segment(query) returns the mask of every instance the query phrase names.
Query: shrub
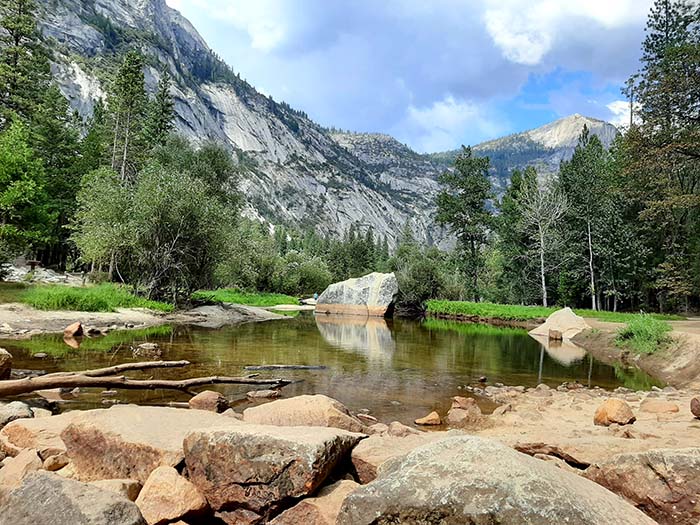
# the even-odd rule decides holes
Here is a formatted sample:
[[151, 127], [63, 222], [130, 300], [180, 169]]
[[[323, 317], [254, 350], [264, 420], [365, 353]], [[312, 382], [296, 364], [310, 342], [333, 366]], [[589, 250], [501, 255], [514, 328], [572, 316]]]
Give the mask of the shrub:
[[255, 306], [266, 307], [287, 304], [298, 305], [299, 301], [294, 297], [282, 294], [257, 292], [246, 292], [235, 289], [220, 289], [212, 291], [198, 291], [192, 294], [192, 300], [196, 301], [215, 302], [222, 302]]
[[119, 308], [132, 308], [137, 307], [168, 312], [174, 310], [171, 304], [148, 300], [133, 294], [125, 287], [112, 284], [102, 284], [94, 287], [74, 287], [58, 285], [44, 285], [32, 287], [21, 295], [21, 301], [35, 308], [43, 310], [62, 310], [96, 312], [112, 312]]
[[671, 331], [671, 327], [667, 322], [656, 319], [647, 314], [638, 314], [623, 328], [619, 330], [616, 339], [616, 344], [621, 347], [631, 348], [634, 351], [641, 354], [651, 354], [667, 345], [670, 341], [669, 331]]

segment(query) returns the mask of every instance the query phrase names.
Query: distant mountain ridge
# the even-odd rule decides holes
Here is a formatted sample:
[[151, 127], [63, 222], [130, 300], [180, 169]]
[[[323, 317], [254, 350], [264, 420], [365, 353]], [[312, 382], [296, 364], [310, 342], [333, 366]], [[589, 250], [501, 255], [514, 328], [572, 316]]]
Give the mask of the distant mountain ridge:
[[[307, 115], [256, 91], [216, 55], [188, 20], [161, 0], [41, 0], [40, 28], [54, 52], [52, 67], [55, 80], [74, 108], [84, 116], [90, 115], [94, 99], [104, 96], [104, 83], [126, 49], [138, 47], [147, 58], [145, 76], [148, 89], [154, 91], [164, 65], [173, 77], [177, 131], [196, 143], [212, 139], [229, 147], [236, 157], [242, 174], [242, 187], [246, 200], [245, 214], [274, 225], [286, 224], [340, 236], [352, 224], [370, 228], [394, 245], [407, 225], [418, 239], [428, 244], [449, 245], [450, 235], [436, 224], [434, 199], [439, 190], [438, 175], [452, 164], [456, 151], [430, 155], [419, 154], [387, 134], [351, 133], [325, 129], [309, 119]], [[571, 116], [538, 129], [474, 146], [477, 153], [492, 155], [494, 187], [501, 190], [511, 169], [530, 163], [544, 169], [556, 169], [560, 160], [573, 152], [572, 139], [586, 122], [593, 132], [609, 139], [615, 127], [585, 117]]]

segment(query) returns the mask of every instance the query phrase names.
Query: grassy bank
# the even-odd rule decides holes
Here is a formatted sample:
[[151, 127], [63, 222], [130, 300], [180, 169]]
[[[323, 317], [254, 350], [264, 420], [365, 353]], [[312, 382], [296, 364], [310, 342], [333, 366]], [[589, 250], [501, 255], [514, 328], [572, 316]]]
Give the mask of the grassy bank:
[[151, 301], [135, 295], [125, 287], [113, 284], [102, 284], [97, 286], [79, 287], [74, 287], [58, 285], [38, 285], [29, 287], [17, 296], [19, 301], [41, 310], [61, 310], [95, 312], [112, 312], [120, 308], [146, 308], [159, 311], [169, 312], [174, 309], [173, 305], [156, 301]]
[[649, 315], [645, 314], [641, 314], [636, 316], [623, 328], [619, 330], [615, 341], [617, 346], [622, 348], [626, 348], [641, 354], [651, 354], [663, 348], [671, 341], [669, 333], [672, 327], [666, 322], [662, 320], [656, 319]]
[[[509, 305], [490, 303], [479, 303], [459, 301], [430, 300], [427, 304], [427, 314], [436, 316], [445, 315], [458, 317], [463, 316], [476, 316], [486, 319], [490, 318], [514, 321], [525, 321], [547, 317], [561, 307], [554, 307]], [[596, 311], [584, 309], [576, 309], [575, 312], [582, 317], [594, 318], [602, 321], [626, 323], [635, 319], [640, 314], [603, 311]], [[660, 314], [648, 314], [649, 318], [661, 320], [679, 320], [684, 318], [679, 316]]]
[[217, 302], [222, 302], [261, 307], [267, 307], [286, 304], [293, 305], [299, 305], [298, 299], [294, 297], [282, 294], [255, 292], [245, 292], [235, 289], [220, 289], [212, 291], [200, 291], [196, 292], [192, 295], [192, 299], [196, 301]]

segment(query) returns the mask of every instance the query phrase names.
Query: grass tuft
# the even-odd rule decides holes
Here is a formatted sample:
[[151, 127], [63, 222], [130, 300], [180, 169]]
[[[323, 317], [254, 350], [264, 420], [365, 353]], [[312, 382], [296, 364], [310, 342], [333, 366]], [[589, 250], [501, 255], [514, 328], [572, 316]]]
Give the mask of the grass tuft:
[[638, 353], [643, 354], [651, 354], [665, 347], [671, 340], [669, 333], [672, 327], [666, 322], [655, 318], [647, 314], [639, 314], [633, 319], [623, 328], [619, 330], [616, 339], [617, 346], [625, 348], [629, 348]]
[[212, 291], [199, 291], [192, 294], [192, 300], [196, 301], [217, 302], [239, 304], [251, 306], [266, 307], [288, 304], [297, 306], [299, 302], [297, 298], [282, 294], [258, 292], [245, 292], [235, 289], [220, 289]]
[[61, 310], [95, 312], [112, 312], [119, 308], [144, 308], [166, 312], [170, 312], [174, 309], [173, 305], [161, 302], [148, 300], [133, 294], [125, 287], [109, 283], [87, 287], [74, 287], [59, 285], [39, 285], [30, 287], [20, 295], [20, 301], [40, 310]]
[[[516, 321], [524, 321], [547, 317], [559, 309], [561, 307], [547, 307], [498, 304], [484, 302], [480, 303], [461, 301], [429, 300], [426, 305], [428, 314], [476, 316], [484, 318], [491, 318]], [[640, 314], [632, 313], [585, 310], [587, 309], [575, 309], [575, 313], [583, 317], [594, 318], [602, 321], [624, 323], [632, 320]], [[680, 320], [685, 318], [679, 316], [663, 314], [647, 314], [652, 318], [662, 320]]]

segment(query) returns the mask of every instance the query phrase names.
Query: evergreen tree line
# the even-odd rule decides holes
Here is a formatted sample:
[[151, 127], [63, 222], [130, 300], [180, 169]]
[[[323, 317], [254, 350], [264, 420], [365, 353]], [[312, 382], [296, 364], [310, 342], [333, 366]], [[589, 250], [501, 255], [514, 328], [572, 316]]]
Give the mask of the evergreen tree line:
[[[445, 188], [438, 198], [439, 221], [450, 226], [457, 238], [467, 298], [521, 304], [558, 304], [603, 309], [651, 309], [684, 311], [698, 306], [700, 291], [700, 6], [683, 0], [657, 0], [649, 15], [640, 71], [631, 78], [626, 87], [633, 114], [631, 124], [608, 150], [585, 128], [571, 160], [562, 163], [557, 176], [545, 181], [531, 168], [513, 172], [509, 187], [501, 199], [496, 201], [488, 183], [489, 160], [475, 157], [467, 147], [457, 158], [454, 169], [440, 178]], [[489, 203], [494, 203], [498, 213], [492, 213]]]

